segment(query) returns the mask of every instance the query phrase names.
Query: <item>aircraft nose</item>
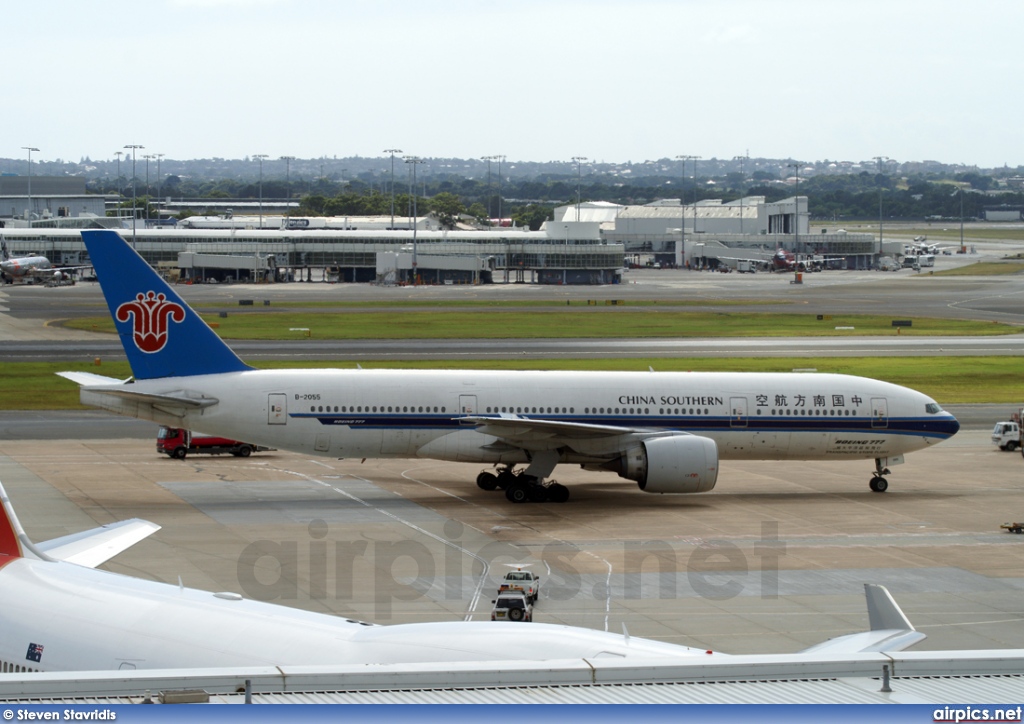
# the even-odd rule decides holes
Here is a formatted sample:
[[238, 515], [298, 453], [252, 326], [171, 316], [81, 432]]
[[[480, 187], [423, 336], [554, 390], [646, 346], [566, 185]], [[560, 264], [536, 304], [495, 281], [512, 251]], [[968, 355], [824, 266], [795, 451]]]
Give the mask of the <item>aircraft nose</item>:
[[951, 414], [947, 412], [943, 412], [940, 416], [928, 425], [929, 429], [943, 437], [951, 437], [957, 433], [960, 428], [960, 424], [956, 418]]

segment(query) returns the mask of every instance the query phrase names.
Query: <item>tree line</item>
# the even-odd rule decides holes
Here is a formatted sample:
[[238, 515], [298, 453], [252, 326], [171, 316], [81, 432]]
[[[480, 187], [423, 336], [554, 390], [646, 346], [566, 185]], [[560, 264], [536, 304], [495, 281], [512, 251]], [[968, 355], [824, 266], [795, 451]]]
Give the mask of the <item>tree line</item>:
[[[845, 175], [822, 175], [799, 180], [798, 185], [780, 183], [769, 174], [759, 173], [747, 178], [737, 172], [718, 178], [679, 179], [656, 176], [627, 180], [594, 176], [580, 179], [562, 176], [540, 176], [527, 180], [503, 179], [499, 195], [497, 183], [454, 176], [433, 176], [412, 188], [397, 181], [393, 196], [395, 217], [410, 217], [415, 199], [417, 215], [434, 214], [444, 228], [452, 228], [463, 215], [481, 224], [491, 223], [499, 214], [517, 225], [537, 229], [544, 220], [552, 219], [555, 206], [581, 201], [598, 200], [627, 205], [640, 205], [667, 198], [681, 198], [687, 203], [708, 198], [731, 201], [745, 195], [759, 195], [771, 203], [798, 193], [807, 197], [811, 219], [836, 221], [874, 219], [917, 220], [931, 218], [960, 218], [961, 206], [966, 219], [981, 217], [986, 206], [1024, 206], [1024, 193], [1018, 190], [1006, 193], [988, 194], [998, 183], [992, 177], [974, 173], [957, 174], [951, 178], [936, 178], [925, 175], [906, 177], [865, 173]], [[392, 191], [387, 181], [318, 179], [314, 182], [290, 183], [279, 179], [265, 180], [262, 184], [230, 179], [198, 181], [168, 175], [161, 185], [159, 195], [200, 200], [189, 214], [202, 213], [202, 198], [294, 199], [300, 203], [293, 216], [350, 216], [389, 215], [392, 209]], [[120, 188], [96, 181], [94, 191], [130, 195], [132, 187]], [[153, 186], [139, 195], [138, 208], [157, 196]]]

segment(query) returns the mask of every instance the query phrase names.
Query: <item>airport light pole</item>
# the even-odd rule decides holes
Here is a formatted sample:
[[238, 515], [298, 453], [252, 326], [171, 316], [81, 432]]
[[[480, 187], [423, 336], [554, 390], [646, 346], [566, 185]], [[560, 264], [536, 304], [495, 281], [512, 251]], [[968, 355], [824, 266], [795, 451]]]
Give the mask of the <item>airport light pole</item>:
[[404, 159], [405, 163], [410, 164], [412, 173], [413, 233], [413, 247], [412, 268], [413, 284], [417, 284], [417, 234], [418, 218], [416, 184], [416, 166], [425, 163], [425, 160], [415, 156], [406, 156]]
[[794, 223], [793, 227], [794, 233], [794, 279], [795, 283], [800, 283], [799, 262], [798, 250], [799, 248], [799, 172], [800, 164], [795, 162], [786, 165], [794, 170], [796, 181], [796, 190], [794, 198]]
[[588, 161], [588, 157], [576, 156], [571, 158], [577, 165], [578, 178], [577, 187], [576, 219], [576, 223], [580, 222], [581, 190], [581, 163]]
[[[681, 161], [681, 182], [680, 193], [681, 219], [681, 248], [680, 259], [681, 263], [685, 265], [685, 203], [684, 194], [686, 161], [697, 158], [696, 156], [688, 155], [678, 155], [674, 158]], [[696, 207], [693, 212], [696, 214]]]
[[150, 207], [150, 190], [149, 167], [149, 160], [155, 157], [153, 154], [146, 154], [142, 156], [146, 161], [146, 198], [147, 196], [146, 216], [147, 222], [150, 217], [149, 209]]
[[698, 216], [698, 212], [697, 208], [698, 204], [698, 192], [697, 169], [697, 161], [703, 157], [697, 156], [691, 156], [693, 163], [694, 196], [694, 227], [693, 232], [695, 236], [697, 232], [697, 228], [696, 224]]
[[[118, 202], [119, 204], [122, 195], [121, 190], [121, 183], [120, 168], [121, 156], [124, 155], [124, 151], [116, 151], [115, 154], [117, 162], [117, 181], [116, 179], [117, 186]], [[121, 213], [118, 211], [118, 215]]]
[[31, 226], [32, 204], [31, 186], [32, 168], [31, 155], [33, 151], [38, 152], [41, 150], [34, 147], [22, 147], [22, 149], [27, 151], [28, 159], [27, 191], [28, 211], [28, 218], [29, 226]]
[[392, 148], [390, 149], [385, 149], [384, 152], [390, 154], [391, 162], [390, 180], [391, 194], [391, 201], [390, 205], [391, 217], [391, 228], [394, 229], [394, 206], [395, 200], [394, 177], [394, 162], [396, 153], [402, 153], [402, 149]]
[[740, 204], [740, 225], [741, 235], [744, 235], [744, 218], [745, 180], [745, 162], [749, 160], [749, 151], [743, 156], [735, 156], [733, 160], [740, 162], [741, 173]]
[[488, 203], [487, 209], [488, 217], [488, 225], [493, 218], [491, 202], [492, 198], [491, 189], [491, 161], [496, 158], [493, 156], [485, 156], [480, 159], [487, 162], [487, 182], [486, 189], [487, 187]]
[[268, 154], [254, 154], [253, 158], [257, 159], [259, 163], [259, 216], [260, 224], [259, 228], [263, 230], [263, 206], [262, 183], [263, 176], [262, 171], [262, 164], [264, 159], [268, 158]]
[[161, 160], [165, 154], [161, 153], [154, 154], [157, 160], [158, 193], [157, 205], [158, 217], [158, 222], [160, 219], [160, 207], [162, 192]]
[[890, 159], [886, 156], [877, 156], [872, 158], [878, 163], [879, 185], [879, 260], [883, 254], [883, 188], [881, 179], [883, 164]]
[[960, 253], [965, 254], [966, 252], [964, 240], [964, 190], [962, 186], [958, 189], [960, 197]]
[[290, 208], [290, 204], [292, 196], [290, 181], [290, 162], [297, 159], [295, 156], [283, 156], [279, 158], [286, 161], [286, 187], [288, 198], [286, 202], [286, 216], [288, 215], [288, 211]]
[[131, 150], [132, 160], [132, 171], [133, 175], [132, 188], [133, 194], [132, 199], [133, 222], [132, 227], [132, 245], [134, 249], [136, 245], [136, 230], [137, 208], [136, 168], [136, 151], [145, 148], [143, 145], [135, 144], [128, 144], [123, 147]]
[[501, 226], [502, 214], [502, 187], [501, 164], [503, 160], [507, 157], [501, 153], [492, 157], [497, 160], [498, 187], [498, 211], [499, 227]]

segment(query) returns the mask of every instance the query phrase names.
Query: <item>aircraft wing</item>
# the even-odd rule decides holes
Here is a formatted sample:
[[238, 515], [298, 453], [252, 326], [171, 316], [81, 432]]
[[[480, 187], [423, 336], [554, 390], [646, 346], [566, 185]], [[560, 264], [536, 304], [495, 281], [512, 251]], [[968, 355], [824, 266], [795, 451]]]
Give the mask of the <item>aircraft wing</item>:
[[870, 630], [838, 637], [821, 643], [804, 650], [800, 653], [846, 654], [866, 652], [901, 651], [926, 638], [926, 634], [916, 631], [887, 589], [883, 586], [875, 584], [865, 584], [865, 592], [869, 617]]
[[160, 529], [160, 525], [137, 518], [111, 524], [37, 544], [36, 548], [52, 558], [87, 567], [94, 568]]
[[639, 428], [605, 425], [599, 425], [515, 417], [466, 416], [457, 418], [460, 423], [475, 425], [479, 432], [501, 438], [517, 445], [548, 438], [577, 439], [588, 439], [626, 435], [641, 432], [653, 432]]
[[716, 257], [717, 259], [731, 261], [743, 261], [760, 264], [771, 264], [772, 260], [771, 258], [746, 257], [716, 256]]

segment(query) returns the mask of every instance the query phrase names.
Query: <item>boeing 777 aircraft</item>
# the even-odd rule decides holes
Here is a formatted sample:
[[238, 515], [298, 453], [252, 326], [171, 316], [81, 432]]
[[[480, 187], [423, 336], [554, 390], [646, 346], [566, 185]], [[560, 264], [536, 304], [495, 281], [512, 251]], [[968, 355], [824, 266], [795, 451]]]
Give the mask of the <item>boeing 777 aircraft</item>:
[[[34, 546], [25, 533], [2, 486], [0, 490], [0, 672], [63, 671], [134, 669], [190, 669], [235, 666], [261, 666], [543, 661], [605, 657], [638, 660], [707, 656], [706, 650], [564, 625], [532, 623], [526, 636], [521, 625], [505, 622], [438, 622], [382, 626], [246, 599], [235, 593], [214, 593], [116, 574], [94, 568], [160, 527], [142, 520], [125, 521]], [[901, 651], [926, 637], [915, 630], [884, 587], [865, 585], [871, 630], [835, 638], [806, 650], [817, 655]]]
[[425, 458], [493, 465], [499, 472], [482, 471], [475, 480], [482, 489], [503, 488], [509, 501], [566, 501], [569, 489], [548, 479], [558, 463], [577, 464], [588, 470], [616, 472], [649, 493], [692, 493], [710, 491], [716, 484], [720, 460], [873, 460], [876, 467], [869, 486], [876, 492], [886, 491], [888, 466], [903, 462], [903, 454], [935, 445], [958, 432], [959, 422], [929, 397], [908, 388], [866, 378], [829, 374], [363, 370], [359, 369], [255, 370], [244, 363], [114, 230], [81, 232], [134, 374], [128, 382], [78, 371], [59, 374], [82, 385], [81, 402], [124, 415], [302, 453], [343, 458]]

